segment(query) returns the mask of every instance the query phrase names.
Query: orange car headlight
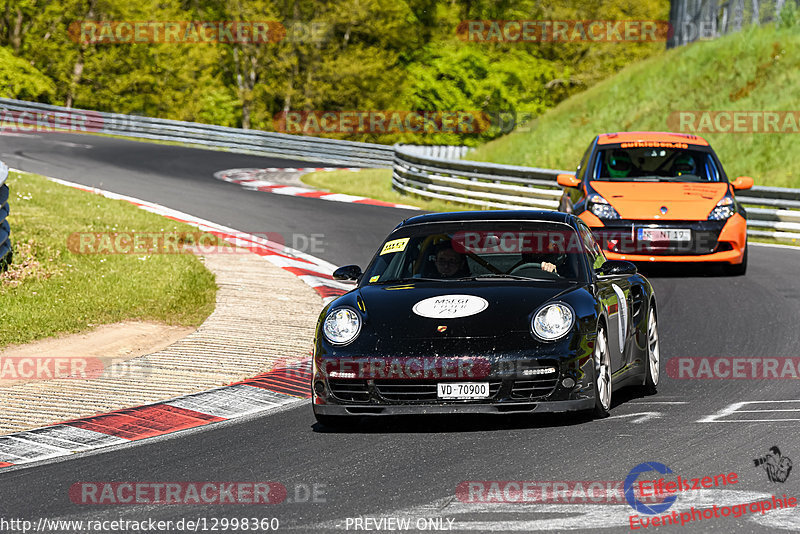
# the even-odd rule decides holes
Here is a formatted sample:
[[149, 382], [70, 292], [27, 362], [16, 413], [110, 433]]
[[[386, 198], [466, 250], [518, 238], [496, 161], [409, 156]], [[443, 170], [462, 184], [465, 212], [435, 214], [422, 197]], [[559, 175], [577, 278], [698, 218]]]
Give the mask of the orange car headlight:
[[608, 202], [608, 201], [598, 194], [592, 194], [587, 199], [587, 209], [599, 218], [608, 220], [611, 219], [619, 219], [621, 218], [619, 214]]
[[722, 198], [708, 216], [708, 220], [725, 220], [731, 217], [735, 214], [735, 207], [733, 198], [727, 195]]

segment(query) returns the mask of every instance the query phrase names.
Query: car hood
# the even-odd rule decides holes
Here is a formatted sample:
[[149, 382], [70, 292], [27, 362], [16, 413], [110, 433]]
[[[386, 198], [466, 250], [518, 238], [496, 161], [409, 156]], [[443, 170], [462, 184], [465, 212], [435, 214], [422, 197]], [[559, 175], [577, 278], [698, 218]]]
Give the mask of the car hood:
[[530, 327], [530, 315], [543, 304], [579, 287], [579, 283], [554, 281], [522, 281], [505, 280], [493, 282], [481, 281], [463, 283], [451, 282], [421, 282], [399, 285], [368, 285], [358, 290], [358, 296], [366, 311], [366, 325], [375, 332], [380, 332], [382, 338], [426, 339], [488, 337], [497, 337], [515, 331], [528, 331]]
[[[626, 182], [592, 181], [590, 186], [614, 207], [623, 219], [636, 220], [706, 220], [709, 214], [728, 191], [728, 183], [664, 182]], [[662, 213], [662, 207], [667, 208], [667, 213]]]

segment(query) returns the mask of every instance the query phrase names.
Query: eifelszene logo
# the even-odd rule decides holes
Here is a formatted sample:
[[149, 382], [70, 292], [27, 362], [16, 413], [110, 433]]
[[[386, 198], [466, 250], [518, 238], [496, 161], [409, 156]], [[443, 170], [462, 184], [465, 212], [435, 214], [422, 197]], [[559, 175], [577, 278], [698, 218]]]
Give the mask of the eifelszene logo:
[[780, 449], [776, 446], [772, 446], [766, 456], [753, 459], [755, 467], [763, 467], [767, 474], [768, 478], [771, 482], [778, 482], [782, 483], [786, 481], [792, 469], [792, 462], [790, 458], [781, 455]]

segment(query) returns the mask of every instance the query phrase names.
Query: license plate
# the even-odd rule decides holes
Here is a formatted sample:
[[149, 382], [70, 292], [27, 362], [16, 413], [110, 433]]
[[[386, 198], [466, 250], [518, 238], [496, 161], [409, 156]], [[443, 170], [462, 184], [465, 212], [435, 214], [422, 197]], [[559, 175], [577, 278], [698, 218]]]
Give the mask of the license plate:
[[691, 241], [691, 229], [665, 229], [643, 228], [638, 228], [638, 239], [644, 241], [659, 241], [682, 242], [687, 242]]
[[439, 399], [477, 399], [489, 397], [489, 386], [488, 382], [447, 382], [447, 383], [437, 383], [437, 394]]

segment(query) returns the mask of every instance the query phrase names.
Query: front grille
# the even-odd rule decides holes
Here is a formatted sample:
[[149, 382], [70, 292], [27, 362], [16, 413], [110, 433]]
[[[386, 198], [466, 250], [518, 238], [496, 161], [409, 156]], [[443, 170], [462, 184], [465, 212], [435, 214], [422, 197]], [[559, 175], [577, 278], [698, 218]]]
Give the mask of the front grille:
[[[438, 400], [437, 391], [437, 381], [407, 380], [375, 380], [375, 388], [379, 395], [387, 400], [398, 401], [434, 401]], [[500, 389], [502, 382], [499, 380], [489, 380], [489, 399], [494, 398]]]
[[328, 383], [333, 396], [341, 400], [355, 402], [367, 402], [369, 399], [369, 390], [366, 380], [335, 380], [331, 379]]
[[530, 378], [520, 379], [514, 380], [511, 391], [511, 397], [517, 399], [528, 399], [544, 397], [549, 395], [553, 392], [557, 385], [559, 376], [557, 372], [552, 372], [547, 374], [535, 375]]
[[[703, 255], [717, 252], [719, 235], [723, 226], [714, 221], [704, 222], [696, 222], [666, 221], [653, 225], [653, 221], [635, 221], [630, 225], [623, 227], [614, 227], [610, 226], [594, 231], [604, 249], [615, 253], [656, 256], [669, 255]], [[638, 228], [669, 229], [691, 229], [691, 241], [686, 242], [654, 241], [638, 241]]]

